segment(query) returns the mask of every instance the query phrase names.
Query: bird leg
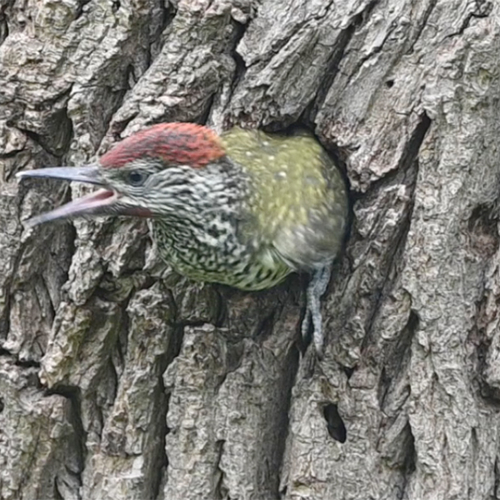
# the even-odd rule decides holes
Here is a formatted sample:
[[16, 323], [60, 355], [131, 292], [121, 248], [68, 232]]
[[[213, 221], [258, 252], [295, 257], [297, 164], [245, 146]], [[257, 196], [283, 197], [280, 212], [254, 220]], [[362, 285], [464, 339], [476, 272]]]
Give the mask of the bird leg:
[[314, 270], [306, 291], [306, 310], [301, 329], [303, 338], [307, 337], [312, 323], [313, 331], [313, 341], [316, 352], [321, 357], [323, 353], [324, 343], [324, 336], [322, 324], [322, 316], [320, 308], [320, 300], [327, 288], [331, 274], [331, 265], [328, 265]]

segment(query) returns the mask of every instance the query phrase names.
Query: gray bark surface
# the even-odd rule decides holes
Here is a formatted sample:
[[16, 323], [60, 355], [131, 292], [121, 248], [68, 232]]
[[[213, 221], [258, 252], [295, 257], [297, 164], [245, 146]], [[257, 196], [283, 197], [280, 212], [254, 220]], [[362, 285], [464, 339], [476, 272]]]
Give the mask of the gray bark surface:
[[[477, 0], [0, 0], [0, 500], [145, 500], [495, 499], [500, 497], [500, 273], [498, 200], [500, 184], [500, 3]], [[20, 221], [81, 194], [86, 188], [47, 181], [18, 184], [13, 175], [22, 169], [87, 162], [120, 139], [152, 123], [175, 120], [205, 122], [220, 131], [234, 124], [279, 131], [293, 124], [307, 125], [342, 164], [349, 180], [353, 204], [352, 230], [343, 256], [338, 263], [323, 310], [328, 342], [323, 360], [300, 348], [299, 329], [303, 300], [301, 280], [293, 276], [274, 290], [252, 294], [190, 282], [163, 267], [141, 220], [114, 219], [45, 225], [27, 231]]]

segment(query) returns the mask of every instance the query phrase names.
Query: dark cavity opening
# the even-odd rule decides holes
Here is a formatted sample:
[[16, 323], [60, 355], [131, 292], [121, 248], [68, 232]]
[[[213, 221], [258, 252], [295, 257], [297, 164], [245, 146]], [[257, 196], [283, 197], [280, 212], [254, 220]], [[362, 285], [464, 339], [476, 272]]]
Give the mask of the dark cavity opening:
[[325, 419], [327, 423], [327, 429], [331, 437], [337, 441], [343, 444], [346, 440], [347, 436], [346, 428], [342, 419], [338, 411], [337, 405], [333, 403], [330, 403], [323, 408], [323, 414]]

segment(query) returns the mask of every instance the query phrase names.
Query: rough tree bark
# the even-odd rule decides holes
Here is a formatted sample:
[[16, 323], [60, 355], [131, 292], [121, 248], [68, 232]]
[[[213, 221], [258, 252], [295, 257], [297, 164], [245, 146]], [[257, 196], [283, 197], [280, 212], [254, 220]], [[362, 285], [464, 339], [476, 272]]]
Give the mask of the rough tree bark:
[[[499, 499], [500, 318], [499, 199], [500, 147], [500, 7], [497, 1], [461, 0], [0, 0], [0, 499], [67, 499], [264, 500], [279, 499]], [[19, 221], [81, 193], [82, 187], [50, 182], [18, 185], [13, 176], [20, 169], [85, 162], [120, 138], [153, 123], [172, 120], [206, 122], [220, 130], [236, 124], [278, 131], [295, 124], [307, 125], [342, 163], [349, 180], [353, 205], [352, 232], [323, 306], [329, 343], [322, 361], [300, 345], [301, 280], [294, 276], [276, 290], [255, 294], [190, 283], [161, 266], [142, 221], [113, 219], [24, 229]]]

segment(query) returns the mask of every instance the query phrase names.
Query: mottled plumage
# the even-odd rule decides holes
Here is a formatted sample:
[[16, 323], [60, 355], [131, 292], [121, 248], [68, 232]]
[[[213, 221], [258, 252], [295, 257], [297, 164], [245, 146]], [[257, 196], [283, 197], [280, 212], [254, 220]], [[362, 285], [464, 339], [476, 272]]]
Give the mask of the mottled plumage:
[[256, 244], [272, 248], [294, 270], [310, 270], [329, 262], [338, 254], [342, 243], [347, 221], [347, 196], [344, 182], [339, 171], [320, 144], [311, 135], [274, 136], [258, 131], [235, 128], [221, 137], [228, 155], [234, 163], [242, 166], [249, 179], [249, 210], [251, 215], [244, 232], [253, 236]]
[[308, 271], [313, 277], [308, 292], [308, 309], [303, 330], [313, 321], [316, 347], [320, 350], [322, 341], [319, 299], [329, 280], [329, 267], [341, 248], [347, 222], [347, 193], [341, 174], [320, 144], [311, 135], [277, 136], [258, 131], [235, 128], [219, 136], [209, 129], [198, 125], [173, 123], [156, 125], [125, 139], [100, 158], [97, 164], [84, 167], [65, 167], [23, 172], [22, 177], [55, 177], [99, 184], [105, 189], [31, 220], [31, 225], [63, 217], [82, 215], [132, 215], [149, 217], [152, 234], [163, 259], [182, 274], [197, 280], [222, 283], [245, 290], [258, 290], [273, 287], [292, 271]]

